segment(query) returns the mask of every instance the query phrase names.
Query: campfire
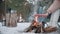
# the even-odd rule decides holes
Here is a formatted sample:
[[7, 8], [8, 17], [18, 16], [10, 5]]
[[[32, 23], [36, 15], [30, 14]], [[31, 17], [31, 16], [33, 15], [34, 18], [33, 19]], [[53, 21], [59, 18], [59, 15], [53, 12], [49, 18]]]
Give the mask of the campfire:
[[36, 30], [33, 32], [37, 33], [46, 32], [53, 32], [57, 30], [57, 28], [55, 27], [49, 26], [45, 28], [44, 27], [45, 22], [39, 23], [37, 19], [37, 18], [42, 16], [36, 15], [35, 15], [35, 17], [33, 21], [32, 20], [32, 24], [31, 24], [26, 32], [32, 32], [32, 30]]

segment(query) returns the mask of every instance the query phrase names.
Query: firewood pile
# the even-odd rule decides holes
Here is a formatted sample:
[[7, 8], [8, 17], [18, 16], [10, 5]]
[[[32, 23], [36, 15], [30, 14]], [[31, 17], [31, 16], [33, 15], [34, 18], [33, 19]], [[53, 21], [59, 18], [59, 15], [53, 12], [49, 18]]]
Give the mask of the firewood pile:
[[[52, 26], [46, 27], [45, 29], [43, 25], [41, 30], [41, 25], [39, 25], [40, 24], [33, 20], [32, 24], [29, 26], [28, 30], [26, 32], [32, 32], [32, 30], [36, 30], [34, 31], [35, 33], [47, 32], [48, 33], [48, 32], [53, 32], [57, 30], [57, 28], [56, 27], [52, 27]], [[42, 31], [41, 31], [42, 30]]]

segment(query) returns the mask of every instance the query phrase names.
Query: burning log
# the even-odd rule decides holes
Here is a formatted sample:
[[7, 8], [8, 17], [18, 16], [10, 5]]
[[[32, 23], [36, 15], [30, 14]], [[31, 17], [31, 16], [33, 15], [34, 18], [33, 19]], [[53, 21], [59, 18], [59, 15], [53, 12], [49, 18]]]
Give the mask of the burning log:
[[43, 22], [41, 23], [43, 24], [38, 27], [37, 28], [35, 32], [36, 33], [44, 32], [44, 26], [45, 22]]
[[39, 26], [38, 21], [37, 23], [34, 19], [32, 23], [26, 32], [30, 32], [34, 29], [35, 29]]

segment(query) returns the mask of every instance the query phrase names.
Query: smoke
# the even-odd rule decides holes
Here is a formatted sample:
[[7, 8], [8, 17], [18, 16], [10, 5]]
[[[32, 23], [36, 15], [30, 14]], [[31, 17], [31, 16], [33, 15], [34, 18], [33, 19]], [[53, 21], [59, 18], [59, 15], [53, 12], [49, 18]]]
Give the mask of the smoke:
[[31, 9], [34, 9], [30, 11], [33, 11], [31, 12], [29, 17], [28, 20], [31, 21], [34, 19], [34, 15], [38, 13], [37, 12], [39, 6], [38, 5], [38, 1], [36, 0], [32, 0], [28, 1], [33, 4], [32, 5]]

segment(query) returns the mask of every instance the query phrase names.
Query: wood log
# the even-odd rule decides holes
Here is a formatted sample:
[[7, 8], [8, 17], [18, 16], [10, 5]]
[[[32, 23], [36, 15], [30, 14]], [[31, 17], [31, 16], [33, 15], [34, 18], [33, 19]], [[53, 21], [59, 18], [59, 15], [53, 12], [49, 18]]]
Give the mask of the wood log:
[[55, 27], [48, 27], [43, 30], [46, 32], [53, 32], [57, 30], [57, 28]]

